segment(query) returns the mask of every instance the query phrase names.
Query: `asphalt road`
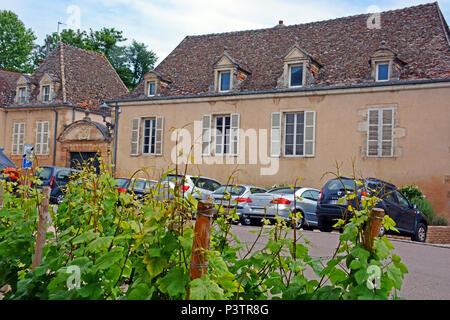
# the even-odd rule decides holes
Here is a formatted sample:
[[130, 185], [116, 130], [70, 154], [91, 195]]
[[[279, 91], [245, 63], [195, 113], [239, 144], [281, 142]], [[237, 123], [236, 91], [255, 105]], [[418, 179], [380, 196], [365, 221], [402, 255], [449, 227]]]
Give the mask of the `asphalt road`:
[[[399, 297], [410, 300], [446, 300], [450, 299], [450, 246], [442, 246], [417, 243], [403, 240], [389, 239], [395, 248], [394, 252], [402, 258], [402, 262], [407, 266], [409, 273], [405, 275], [402, 288], [398, 294]], [[332, 256], [338, 244], [339, 233], [330, 233], [315, 231], [302, 231], [305, 237], [313, 243], [309, 250], [310, 255], [314, 257], [327, 257]], [[251, 230], [258, 230], [258, 227], [240, 226], [233, 226], [232, 231], [244, 245], [251, 246], [256, 238], [257, 233], [248, 232]], [[261, 237], [255, 246], [254, 250], [263, 248], [266, 244], [267, 238]], [[308, 270], [305, 274], [308, 278], [316, 278], [312, 270]]]

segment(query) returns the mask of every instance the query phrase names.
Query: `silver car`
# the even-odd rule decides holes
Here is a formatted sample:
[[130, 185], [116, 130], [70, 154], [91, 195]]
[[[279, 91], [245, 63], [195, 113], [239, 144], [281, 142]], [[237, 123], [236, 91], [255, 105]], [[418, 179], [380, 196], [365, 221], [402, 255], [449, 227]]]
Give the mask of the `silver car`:
[[184, 195], [186, 198], [190, 193], [195, 198], [201, 200], [205, 200], [216, 190], [221, 186], [221, 183], [213, 179], [206, 177], [201, 176], [185, 175], [183, 180], [183, 175], [169, 174], [160, 181], [162, 182], [168, 181], [173, 183], [170, 184], [171, 189], [173, 190], [176, 184], [179, 188], [179, 193]]
[[288, 188], [279, 188], [273, 189], [263, 194], [254, 194], [250, 195], [248, 204], [242, 213], [241, 220], [241, 224], [245, 225], [260, 224], [261, 218], [274, 219], [276, 215], [290, 221], [290, 213], [299, 212], [302, 214], [303, 218], [299, 220], [296, 226], [298, 228], [310, 229], [317, 227], [316, 206], [320, 191], [312, 188], [299, 187], [295, 189], [287, 187]]
[[243, 212], [250, 202], [250, 196], [258, 194], [264, 194], [268, 191], [265, 189], [257, 186], [249, 185], [224, 185], [219, 188], [211, 194], [209, 199], [212, 200], [215, 206], [215, 213], [219, 212], [222, 207], [223, 211], [232, 213], [235, 210], [240, 219]]

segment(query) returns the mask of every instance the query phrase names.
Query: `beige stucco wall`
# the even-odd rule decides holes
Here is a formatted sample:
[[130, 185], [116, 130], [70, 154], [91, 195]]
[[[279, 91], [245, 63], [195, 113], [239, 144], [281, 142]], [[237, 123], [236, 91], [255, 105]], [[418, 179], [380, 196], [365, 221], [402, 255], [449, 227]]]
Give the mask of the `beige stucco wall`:
[[[315, 147], [315, 156], [311, 158], [296, 157], [292, 158], [279, 157], [279, 171], [274, 175], [261, 175], [260, 168], [269, 166], [260, 164], [226, 165], [190, 165], [187, 173], [213, 177], [224, 183], [235, 168], [240, 169], [237, 182], [265, 186], [282, 183], [293, 184], [298, 176], [302, 178], [301, 185], [321, 188], [329, 176], [321, 179], [322, 175], [328, 171], [336, 172], [335, 162], [344, 163], [340, 173], [347, 176], [352, 173], [351, 162], [354, 158], [357, 171], [367, 177], [377, 177], [391, 182], [399, 186], [412, 183], [417, 184], [432, 202], [437, 213], [450, 218], [449, 202], [450, 190], [450, 155], [449, 151], [450, 131], [450, 89], [448, 84], [429, 85], [324, 91], [315, 92], [245, 96], [222, 98], [213, 98], [135, 102], [120, 103], [121, 111], [119, 122], [118, 149], [118, 176], [127, 176], [142, 167], [155, 168], [151, 173], [153, 178], [157, 178], [157, 171], [175, 167], [170, 156], [176, 142], [171, 141], [171, 128], [179, 128], [185, 126], [193, 133], [193, 121], [201, 121], [203, 114], [240, 113], [240, 129], [268, 129], [270, 139], [270, 112], [304, 111], [311, 110], [316, 111]], [[365, 157], [366, 141], [366, 120], [367, 108], [374, 107], [391, 107], [395, 108], [394, 158], [369, 158]], [[130, 146], [132, 117], [164, 116], [164, 129], [163, 156], [130, 156]]]

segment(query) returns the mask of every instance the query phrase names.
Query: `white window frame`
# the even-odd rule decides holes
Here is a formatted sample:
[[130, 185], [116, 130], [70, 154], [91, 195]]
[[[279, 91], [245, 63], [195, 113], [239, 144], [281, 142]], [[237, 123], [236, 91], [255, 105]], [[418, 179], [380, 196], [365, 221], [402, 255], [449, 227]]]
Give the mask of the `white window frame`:
[[[374, 158], [389, 158], [393, 157], [394, 143], [394, 132], [395, 112], [395, 108], [369, 108], [367, 112], [367, 125], [366, 148], [366, 153], [367, 157]], [[369, 140], [370, 126], [371, 126], [370, 121], [370, 115], [371, 111], [377, 111], [378, 115], [377, 134], [377, 155], [369, 155], [369, 141], [376, 141], [374, 140]], [[392, 112], [392, 120], [390, 124], [383, 124], [383, 113], [384, 109]], [[383, 130], [383, 126], [391, 126], [391, 139], [387, 140], [382, 138]], [[391, 151], [389, 155], [382, 155], [382, 150], [383, 142], [391, 142]]]
[[[213, 117], [214, 121], [214, 155], [232, 155], [231, 136], [231, 114], [222, 114], [218, 115], [214, 115]], [[222, 126], [225, 130], [225, 132], [221, 131], [220, 140], [220, 147], [221, 145], [219, 152], [217, 152], [218, 142], [218, 137], [217, 122], [220, 117], [222, 120]], [[229, 128], [227, 133], [225, 126], [225, 122], [228, 117], [229, 121]], [[228, 137], [228, 149], [226, 153], [225, 151], [225, 138]]]
[[[219, 71], [218, 72], [218, 79], [219, 77], [218, 86], [218, 91], [221, 92], [228, 92], [231, 90], [232, 86], [232, 70], [221, 70]], [[221, 90], [222, 84], [222, 75], [226, 73], [229, 73], [230, 77], [229, 78], [229, 89], [225, 90]]]
[[[288, 83], [289, 88], [294, 88], [303, 87], [305, 79], [304, 78], [304, 63], [293, 63], [288, 65], [288, 72], [289, 76]], [[301, 66], [302, 68], [302, 83], [299, 85], [291, 85], [291, 79], [292, 71], [292, 67], [298, 67]]]
[[[281, 123], [283, 127], [283, 131], [282, 148], [283, 156], [287, 158], [302, 158], [315, 157], [315, 141], [316, 119], [316, 111], [290, 111], [282, 113], [282, 118]], [[297, 116], [295, 116], [294, 129], [293, 154], [286, 154], [286, 132], [287, 128], [286, 123], [286, 114], [297, 114], [299, 113], [303, 113], [303, 155], [296, 155], [297, 135]], [[306, 131], [307, 127], [312, 127], [313, 129], [312, 139], [307, 141], [306, 136]], [[313, 117], [313, 125], [307, 125], [306, 118], [308, 113], [311, 113]], [[307, 142], [312, 143], [312, 154], [307, 154], [306, 150], [306, 146]]]
[[[41, 96], [42, 102], [50, 102], [51, 89], [50, 85], [42, 85], [41, 90]], [[48, 95], [45, 94], [45, 89], [48, 88]], [[47, 96], [47, 100], [46, 98]]]
[[[390, 80], [390, 63], [388, 61], [384, 61], [382, 62], [377, 62], [375, 66], [376, 72], [376, 82], [386, 82]], [[380, 80], [379, 77], [379, 66], [382, 65], [387, 65], [388, 69], [388, 75], [387, 79], [384, 79]]]
[[[17, 98], [18, 104], [25, 104], [27, 101], [27, 88], [25, 87], [19, 87], [18, 90], [18, 100]], [[24, 96], [23, 97], [23, 101], [22, 98], [21, 92], [25, 92]]]
[[[49, 121], [36, 121], [36, 143], [35, 147], [36, 155], [48, 155], [49, 153]], [[38, 129], [40, 125], [41, 130], [39, 131]], [[45, 131], [44, 129], [46, 126], [47, 130]], [[46, 139], [44, 138], [46, 135]]]
[[[24, 122], [14, 122], [13, 125], [12, 146], [11, 154], [14, 155], [23, 155], [23, 149], [25, 142], [25, 132], [26, 128]], [[23, 130], [21, 130], [21, 127], [23, 127]]]
[[[156, 95], [156, 81], [148, 81], [147, 84], [147, 95], [150, 97], [152, 97]], [[149, 85], [153, 84], [154, 88], [154, 91], [152, 95], [150, 92], [150, 88], [151, 86]]]
[[[156, 150], [156, 121], [157, 121], [156, 117], [152, 117], [148, 118], [144, 118], [142, 119], [143, 123], [142, 128], [142, 154], [145, 155], [157, 155]], [[146, 146], [145, 139], [146, 138], [145, 131], [146, 127], [145, 125], [146, 121], [150, 121], [150, 129], [149, 127], [150, 133], [148, 147], [148, 152], [144, 152]], [[154, 144], [153, 146], [154, 152], [151, 152], [152, 146], [152, 137], [154, 134]]]

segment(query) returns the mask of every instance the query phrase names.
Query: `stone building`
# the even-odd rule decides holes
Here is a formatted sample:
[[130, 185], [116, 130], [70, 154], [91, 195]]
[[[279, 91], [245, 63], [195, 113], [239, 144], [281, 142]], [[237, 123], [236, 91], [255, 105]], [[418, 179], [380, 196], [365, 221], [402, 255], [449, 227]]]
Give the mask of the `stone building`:
[[111, 99], [129, 92], [107, 59], [102, 55], [92, 51], [83, 50], [61, 42], [42, 62], [32, 75], [0, 71], [0, 147], [4, 147], [4, 153], [20, 167], [22, 162], [24, 144], [30, 144], [34, 146], [36, 164], [45, 165], [70, 166], [81, 159], [87, 159], [99, 151], [104, 158], [110, 161], [108, 151], [110, 151], [112, 134], [103, 121], [99, 107], [105, 99]]
[[[225, 183], [234, 169], [240, 169], [237, 182], [265, 186], [284, 183], [293, 185], [297, 177], [303, 177], [299, 184], [320, 189], [330, 176], [322, 177], [325, 172], [336, 171], [335, 163], [342, 163], [341, 172], [344, 176], [352, 174], [352, 159], [359, 174], [389, 181], [399, 186], [413, 183], [418, 185], [431, 201], [437, 214], [450, 218], [450, 54], [449, 29], [436, 2], [403, 9], [384, 12], [375, 17], [365, 14], [331, 20], [287, 26], [281, 22], [273, 28], [193, 36], [187, 36], [130, 94], [106, 101], [111, 105], [118, 103], [121, 110], [119, 124], [117, 170], [118, 175], [126, 176], [140, 168], [148, 168], [157, 179], [161, 170], [173, 169], [177, 160], [189, 162], [188, 173], [213, 177]], [[379, 25], [372, 25], [372, 18], [379, 19]]]

